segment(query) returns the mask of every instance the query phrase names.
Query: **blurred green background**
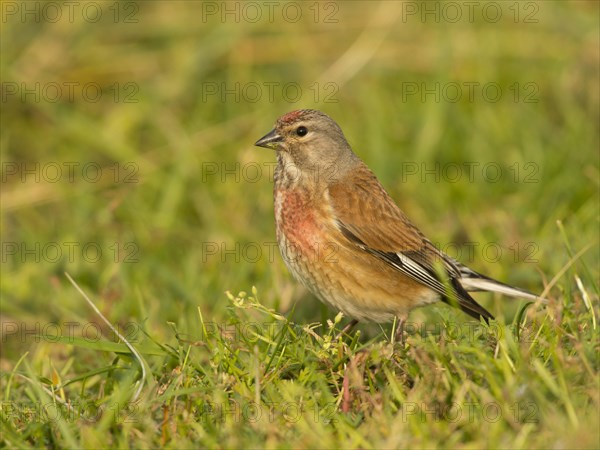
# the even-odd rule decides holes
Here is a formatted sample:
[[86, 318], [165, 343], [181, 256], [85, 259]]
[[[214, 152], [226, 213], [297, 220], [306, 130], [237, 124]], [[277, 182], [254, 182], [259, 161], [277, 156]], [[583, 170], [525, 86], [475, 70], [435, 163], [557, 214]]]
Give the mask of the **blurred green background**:
[[[587, 312], [574, 276], [580, 276], [597, 309], [599, 198], [599, 3], [594, 1], [484, 2], [311, 2], [22, 2], [2, 1], [1, 47], [1, 269], [2, 372], [9, 373], [27, 350], [32, 373], [50, 378], [55, 364], [63, 377], [73, 377], [114, 359], [112, 352], [79, 352], [71, 346], [45, 345], [36, 335], [68, 330], [64, 323], [76, 323], [74, 334], [85, 334], [81, 324], [94, 323], [107, 330], [63, 275], [67, 271], [90, 294], [101, 311], [116, 325], [141, 324], [157, 342], [174, 342], [170, 321], [187, 340], [200, 339], [198, 306], [207, 322], [226, 323], [230, 302], [224, 292], [250, 291], [256, 285], [261, 303], [291, 317], [300, 325], [335, 317], [290, 277], [275, 246], [272, 195], [273, 152], [253, 146], [281, 114], [300, 108], [320, 108], [339, 123], [356, 153], [371, 167], [394, 199], [432, 241], [475, 270], [539, 293], [554, 278], [551, 296], [556, 327], [571, 308]], [[521, 441], [495, 440], [500, 446], [527, 445], [528, 433], [544, 442], [548, 434], [559, 443], [578, 416], [548, 409], [548, 425], [534, 432], [525, 424]], [[510, 323], [522, 302], [484, 295], [478, 297], [493, 313]], [[582, 428], [571, 436], [578, 445], [594, 445], [585, 425], [597, 420], [582, 406]], [[597, 379], [597, 351], [593, 375], [576, 384], [581, 406], [594, 396], [588, 388]], [[435, 323], [449, 310], [444, 306], [432, 306], [414, 314]], [[571, 354], [555, 342], [553, 349], [562, 364]], [[164, 363], [152, 368], [167, 379], [173, 366]], [[325, 430], [335, 446], [350, 443]], [[547, 373], [540, 370], [540, 405]], [[580, 371], [584, 359], [562, 365]], [[361, 325], [360, 329], [373, 335], [379, 327]], [[422, 443], [438, 442], [424, 430]], [[580, 325], [568, 325], [566, 335], [577, 330]], [[469, 429], [457, 440], [470, 441]], [[378, 420], [366, 425], [385, 429]]]
[[[314, 314], [316, 304], [288, 274], [276, 250], [272, 206], [273, 152], [252, 146], [282, 113], [299, 108], [320, 108], [339, 122], [356, 152], [366, 161], [399, 204], [432, 240], [483, 272], [537, 291], [569, 260], [554, 221], [563, 220], [575, 250], [598, 239], [598, 2], [447, 3], [427, 2], [312, 2], [300, 3], [156, 2], [87, 4], [3, 3], [2, 46], [2, 316], [30, 321], [84, 320], [88, 311], [62, 274], [67, 271], [97, 296], [100, 308], [116, 320], [145, 319], [159, 331], [171, 320], [189, 333], [195, 332], [187, 323], [199, 304], [208, 316], [219, 318], [228, 303], [223, 292], [258, 288], [264, 303], [286, 312], [297, 299], [308, 297], [297, 308], [313, 320], [330, 313]], [[468, 259], [455, 245], [482, 243]], [[499, 257], [481, 252], [486, 242], [502, 248]], [[598, 246], [584, 255], [597, 268]]]

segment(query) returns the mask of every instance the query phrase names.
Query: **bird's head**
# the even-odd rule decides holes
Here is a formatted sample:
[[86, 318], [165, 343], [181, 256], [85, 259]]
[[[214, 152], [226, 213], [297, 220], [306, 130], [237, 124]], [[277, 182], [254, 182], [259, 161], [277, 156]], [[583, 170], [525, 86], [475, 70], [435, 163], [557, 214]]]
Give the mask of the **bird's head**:
[[304, 109], [290, 112], [282, 116], [277, 120], [273, 129], [254, 144], [258, 146], [277, 150], [280, 163], [293, 165], [295, 169], [307, 174], [316, 172], [333, 174], [333, 172], [338, 174], [357, 159], [350, 147], [339, 125], [327, 115], [317, 110]]

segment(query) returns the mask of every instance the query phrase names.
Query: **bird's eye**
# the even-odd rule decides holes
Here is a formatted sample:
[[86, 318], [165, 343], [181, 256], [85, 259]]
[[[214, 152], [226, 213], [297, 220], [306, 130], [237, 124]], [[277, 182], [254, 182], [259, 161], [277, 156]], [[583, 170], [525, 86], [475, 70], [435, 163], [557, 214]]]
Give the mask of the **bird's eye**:
[[296, 134], [301, 137], [305, 136], [308, 132], [307, 128], [305, 126], [301, 126], [296, 129]]

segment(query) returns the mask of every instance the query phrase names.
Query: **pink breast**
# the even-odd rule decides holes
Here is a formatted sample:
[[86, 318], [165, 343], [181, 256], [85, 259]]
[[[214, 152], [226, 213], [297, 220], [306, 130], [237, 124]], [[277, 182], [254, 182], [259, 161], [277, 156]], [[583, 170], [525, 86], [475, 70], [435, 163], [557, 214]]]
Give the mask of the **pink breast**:
[[321, 229], [316, 220], [316, 212], [309, 201], [307, 195], [299, 189], [293, 190], [281, 190], [277, 193], [275, 205], [275, 212], [278, 225], [279, 231], [285, 234], [286, 240], [300, 247], [301, 250], [306, 251], [317, 250], [319, 239], [320, 241]]

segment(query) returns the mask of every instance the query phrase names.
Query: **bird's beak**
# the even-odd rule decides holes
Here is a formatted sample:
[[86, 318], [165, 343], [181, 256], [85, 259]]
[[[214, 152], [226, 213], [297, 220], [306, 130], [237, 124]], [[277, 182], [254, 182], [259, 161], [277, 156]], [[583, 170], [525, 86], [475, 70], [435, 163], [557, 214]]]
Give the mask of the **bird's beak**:
[[267, 134], [258, 140], [255, 144], [257, 146], [267, 148], [275, 149], [278, 147], [280, 142], [284, 139], [277, 133], [275, 129], [273, 129]]

